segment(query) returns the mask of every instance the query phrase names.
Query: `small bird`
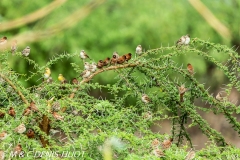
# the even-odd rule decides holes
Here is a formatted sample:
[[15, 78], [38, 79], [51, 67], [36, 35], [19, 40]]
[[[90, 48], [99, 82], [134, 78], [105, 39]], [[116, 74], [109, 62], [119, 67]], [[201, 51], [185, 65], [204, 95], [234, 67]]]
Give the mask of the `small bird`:
[[193, 66], [189, 63], [187, 65], [187, 69], [191, 76], [192, 75], [194, 74], [194, 70]]
[[4, 160], [5, 158], [5, 154], [3, 150], [0, 150], [0, 160]]
[[17, 49], [17, 40], [14, 40], [11, 45], [11, 51], [13, 55], [16, 51]]
[[21, 124], [17, 127], [16, 127], [14, 131], [21, 134], [22, 133], [26, 131], [26, 128], [24, 124], [23, 123]]
[[97, 68], [97, 67], [96, 63], [92, 62], [92, 64], [91, 64], [89, 69], [91, 72], [95, 72]]
[[185, 92], [189, 90], [186, 88], [185, 87], [184, 83], [183, 86], [182, 84], [179, 88], [178, 86], [179, 94], [181, 95], [185, 93]]
[[191, 159], [195, 158], [195, 151], [191, 150], [190, 153], [189, 151], [185, 159], [186, 160], [193, 160]]
[[21, 55], [28, 56], [30, 53], [30, 47], [28, 45], [21, 53], [23, 54]]
[[7, 43], [7, 37], [5, 36], [1, 38], [0, 41], [0, 45], [3, 45]]
[[46, 81], [46, 83], [52, 83], [53, 81], [52, 77], [49, 77]]
[[28, 138], [34, 138], [34, 134], [35, 135], [33, 130], [32, 129], [28, 129], [28, 130], [26, 134]]
[[124, 55], [120, 57], [117, 59], [117, 64], [121, 64], [125, 62], [126, 58], [126, 56]]
[[84, 70], [81, 74], [82, 78], [88, 78], [90, 76], [91, 72], [88, 70]]
[[180, 102], [183, 102], [184, 101], [183, 97], [185, 93], [186, 92], [190, 89], [185, 88], [185, 85], [184, 84], [179, 87], [178, 85], [178, 87], [180, 98]]
[[129, 53], [127, 54], [125, 54], [126, 59], [127, 63], [128, 61], [129, 60], [131, 59], [131, 55], [133, 54]]
[[55, 111], [59, 111], [61, 107], [59, 102], [57, 101], [55, 101], [52, 105], [52, 109]]
[[81, 59], [82, 59], [85, 60], [83, 59], [89, 58], [91, 60], [89, 56], [88, 56], [84, 50], [81, 50], [80, 55]]
[[103, 60], [99, 60], [97, 64], [97, 68], [100, 69], [104, 66], [103, 63], [104, 65]]
[[148, 112], [146, 112], [143, 116], [144, 119], [148, 120], [152, 118], [152, 114], [149, 110]]
[[138, 55], [142, 54], [142, 46], [140, 45], [139, 44], [136, 48], [136, 52]]
[[65, 78], [65, 76], [64, 78], [62, 74], [59, 74], [58, 79], [62, 84], [67, 82]]
[[8, 111], [8, 114], [13, 117], [15, 118], [16, 113], [13, 107], [10, 107]]
[[43, 77], [45, 78], [43, 79], [47, 79], [51, 76], [51, 72], [50, 68], [45, 68], [45, 72]]
[[51, 113], [53, 114], [53, 117], [57, 120], [61, 120], [62, 122], [64, 117], [60, 115], [56, 112]]
[[8, 135], [6, 131], [2, 131], [4, 132], [0, 133], [0, 140], [2, 140], [6, 139]]
[[60, 132], [59, 130], [50, 129], [49, 131], [50, 135], [53, 135]]
[[103, 62], [103, 66], [107, 66], [110, 62], [110, 58], [108, 56]]
[[148, 103], [151, 102], [150, 98], [145, 94], [143, 94], [141, 98], [144, 103]]
[[5, 114], [4, 112], [0, 111], [0, 118], [4, 118]]
[[169, 138], [171, 139], [164, 140], [162, 144], [162, 148], [165, 149], [171, 148], [170, 147], [172, 143], [173, 139], [174, 138]]
[[31, 101], [30, 105], [29, 106], [30, 109], [34, 112], [40, 111], [39, 110], [36, 105], [34, 101]]
[[19, 144], [13, 149], [14, 155], [18, 155], [22, 154], [22, 148], [21, 144]]
[[78, 114], [78, 110], [73, 110], [72, 113], [73, 115], [77, 116]]
[[156, 137], [152, 142], [151, 144], [152, 148], [158, 148], [159, 144], [160, 146], [160, 142]]
[[187, 37], [183, 36], [176, 42], [176, 46], [180, 46], [184, 44], [185, 44], [186, 38]]
[[157, 157], [164, 157], [165, 156], [164, 152], [160, 149], [159, 148], [155, 148], [153, 151], [153, 154]]
[[117, 51], [114, 51], [113, 53], [113, 57], [115, 55], [116, 58], [119, 58], [120, 57]]
[[116, 64], [119, 57], [119, 54], [117, 58], [117, 55], [113, 55], [111, 60], [110, 63], [111, 65], [115, 65]]
[[24, 111], [21, 118], [20, 119], [24, 116], [26, 116], [30, 114], [31, 114], [31, 108], [29, 107], [27, 107]]
[[72, 80], [72, 84], [77, 85], [79, 83], [77, 79], [78, 78], [73, 78]]
[[219, 101], [223, 101], [224, 99], [224, 97], [220, 91], [216, 96], [216, 99]]
[[90, 66], [91, 65], [87, 62], [84, 63], [84, 68], [85, 70], [89, 70]]
[[183, 37], [185, 38], [184, 44], [187, 45], [190, 43], [190, 35], [188, 33], [187, 35]]

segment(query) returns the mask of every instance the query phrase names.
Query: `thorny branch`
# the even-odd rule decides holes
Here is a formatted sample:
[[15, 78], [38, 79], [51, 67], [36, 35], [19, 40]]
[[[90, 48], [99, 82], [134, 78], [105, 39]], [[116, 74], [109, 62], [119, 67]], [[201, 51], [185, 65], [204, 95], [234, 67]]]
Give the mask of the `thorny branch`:
[[13, 88], [22, 100], [26, 105], [29, 105], [29, 103], [26, 99], [24, 95], [22, 94], [20, 90], [16, 89], [18, 88], [13, 84], [14, 83], [2, 74], [0, 72], [0, 77], [1, 77]]

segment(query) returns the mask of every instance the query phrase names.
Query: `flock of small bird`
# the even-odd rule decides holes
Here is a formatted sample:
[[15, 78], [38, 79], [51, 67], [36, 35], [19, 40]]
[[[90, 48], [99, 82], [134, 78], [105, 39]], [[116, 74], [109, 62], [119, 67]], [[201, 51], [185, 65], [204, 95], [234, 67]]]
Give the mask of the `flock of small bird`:
[[[106, 66], [119, 64], [123, 64], [124, 62], [128, 62], [131, 58], [132, 54], [131, 53], [127, 53], [127, 54], [121, 56], [115, 51], [112, 56], [112, 58], [108, 57], [103, 60], [99, 60], [97, 63], [93, 62], [91, 64], [88, 62], [84, 62], [84, 71], [79, 75], [83, 78], [87, 78], [98, 69], [101, 69]], [[80, 54], [79, 54], [81, 59], [84, 61], [87, 59], [91, 59], [86, 53], [84, 50], [81, 50]], [[63, 75], [61, 74], [59, 74], [58, 79], [61, 83], [65, 83], [67, 82]], [[45, 79], [50, 76], [49, 74], [51, 73], [49, 68], [46, 68], [44, 76]], [[75, 80], [76, 82], [76, 78], [75, 77], [72, 81], [73, 84]], [[141, 46], [140, 44], [139, 46]]]
[[[121, 56], [116, 51], [112, 53], [112, 58], [108, 57], [103, 60], [99, 60], [97, 63], [93, 62], [92, 63], [86, 62], [84, 61], [87, 59], [92, 59], [86, 54], [87, 53], [83, 50], [82, 49], [79, 55], [80, 57], [84, 62], [84, 71], [79, 75], [83, 78], [87, 78], [98, 69], [101, 69], [106, 66], [111, 65], [124, 64], [122, 63], [127, 62], [131, 59], [132, 55], [131, 53], [128, 53]], [[188, 34], [183, 36], [176, 42], [176, 47], [180, 46], [187, 45], [190, 43], [190, 37]], [[44, 81], [48, 83], [52, 82], [53, 80], [51, 76], [51, 72], [50, 68], [46, 68], [43, 77]], [[11, 49], [11, 53], [15, 53], [17, 49], [17, 39], [12, 42]], [[27, 56], [30, 54], [30, 48], [28, 45], [26, 48], [21, 51], [22, 55]], [[144, 103], [148, 103], [151, 102], [150, 98], [145, 94], [143, 94], [141, 99]], [[192, 65], [188, 62], [187, 67], [188, 72], [192, 75], [194, 74], [194, 70]], [[62, 84], [67, 82], [66, 78], [61, 74], [58, 74], [58, 79]], [[140, 56], [143, 52], [142, 47], [143, 46], [139, 45], [136, 48], [136, 54]], [[7, 43], [7, 37], [3, 36], [0, 40], [0, 45], [3, 45]], [[78, 84], [78, 82], [77, 78], [73, 78], [72, 81], [73, 84]]]
[[[98, 69], [101, 69], [106, 66], [113, 65], [122, 64], [129, 61], [131, 59], [132, 55], [130, 52], [121, 56], [115, 51], [112, 55], [112, 58], [108, 57], [103, 60], [99, 60], [96, 64], [95, 62], [90, 63], [85, 61], [87, 59], [92, 59], [82, 49], [79, 55], [84, 62], [84, 71], [79, 75], [83, 78], [87, 78]], [[164, 155], [163, 151], [158, 148], [160, 142], [156, 139], [152, 140], [153, 154], [159, 157], [165, 156]], [[30, 104], [24, 111], [21, 118], [30, 114], [33, 112], [38, 112], [38, 109], [33, 101]], [[176, 43], [176, 47], [187, 45], [190, 43], [190, 37], [187, 33], [187, 35], [181, 37]], [[53, 81], [51, 76], [51, 72], [50, 68], [46, 68], [43, 77], [45, 82], [50, 83]], [[180, 96], [180, 101], [183, 101], [183, 96], [188, 89], [183, 85], [178, 86]], [[19, 126], [14, 129], [15, 132], [21, 134], [27, 130], [25, 126], [22, 122]], [[162, 144], [161, 144], [163, 149], [166, 149], [170, 147], [172, 143], [172, 139], [167, 139], [169, 140], [164, 140]], [[142, 94], [141, 100], [146, 104], [151, 102], [151, 100], [147, 94]], [[12, 55], [17, 51], [17, 40], [13, 40], [11, 47]], [[24, 56], [29, 56], [30, 52], [30, 47], [28, 46], [20, 52]], [[189, 62], [187, 65], [187, 69], [190, 75], [194, 75], [194, 68]], [[8, 133], [4, 130], [0, 135], [0, 141], [2, 141], [8, 137]], [[34, 138], [34, 131], [29, 128], [26, 134], [28, 138]], [[13, 107], [10, 107], [8, 111], [9, 115], [15, 118], [16, 113]], [[140, 55], [143, 53], [141, 44], [136, 47], [136, 55]], [[57, 120], [63, 120], [63, 116], [61, 116], [56, 112], [52, 112], [54, 118]], [[22, 150], [21, 143], [17, 145], [13, 150], [19, 154]], [[62, 84], [67, 82], [67, 81], [62, 74], [59, 74], [58, 79]], [[191, 150], [185, 159], [191, 159], [195, 157], [195, 152]], [[7, 43], [7, 37], [5, 36], [0, 39], [0, 46]], [[218, 93], [216, 97], [217, 100], [221, 101], [224, 99], [222, 94]], [[73, 84], [78, 84], [77, 78], [73, 78], [72, 81]], [[0, 118], [4, 117], [5, 113], [0, 112]], [[4, 152], [0, 154], [0, 156], [3, 156]], [[150, 112], [147, 118], [151, 116]]]
[[[102, 60], [99, 60], [96, 64], [95, 62], [89, 63], [90, 62], [85, 62], [86, 59], [92, 59], [86, 54], [87, 53], [83, 50], [82, 49], [79, 55], [80, 57], [84, 62], [84, 71], [79, 75], [83, 78], [87, 78], [98, 69], [101, 69], [106, 66], [112, 65], [123, 64], [124, 62], [128, 62], [131, 58], [133, 54], [129, 53], [120, 56], [117, 51], [113, 52], [112, 57], [108, 57]], [[183, 36], [176, 42], [176, 47], [179, 47], [190, 44], [190, 37], [188, 34]], [[51, 72], [50, 68], [46, 68], [43, 77], [44, 81], [50, 84], [53, 80], [51, 76]], [[188, 88], [187, 90], [183, 84], [182, 86], [178, 86], [180, 97], [181, 102], [183, 97], [183, 96], [186, 91], [188, 91]], [[151, 102], [151, 100], [148, 96], [147, 94], [142, 94], [141, 100], [146, 104], [150, 102]], [[17, 42], [15, 39], [12, 43], [11, 48], [11, 53], [15, 53], [17, 49]], [[190, 75], [194, 75], [194, 70], [193, 66], [189, 63], [187, 65], [187, 69]], [[30, 47], [28, 46], [23, 50], [21, 51], [22, 55], [27, 56], [30, 54]], [[61, 74], [58, 74], [58, 79], [62, 84], [67, 82], [66, 78]], [[140, 56], [143, 52], [142, 47], [143, 46], [139, 45], [136, 48], [136, 54]], [[7, 43], [7, 37], [3, 36], [0, 40], [0, 45], [3, 45]], [[223, 98], [222, 94], [217, 94], [216, 99], [220, 101], [224, 99]], [[73, 84], [78, 84], [78, 82], [77, 78], [73, 78], [72, 81]]]

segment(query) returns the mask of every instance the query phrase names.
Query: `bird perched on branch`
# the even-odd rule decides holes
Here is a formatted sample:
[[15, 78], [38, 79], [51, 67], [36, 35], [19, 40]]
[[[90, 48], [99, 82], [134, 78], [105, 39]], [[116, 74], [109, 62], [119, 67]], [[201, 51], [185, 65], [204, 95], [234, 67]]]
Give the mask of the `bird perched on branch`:
[[172, 144], [173, 138], [169, 138], [171, 139], [164, 140], [162, 143], [162, 147], [163, 149], [167, 149], [170, 148], [171, 144]]
[[66, 83], [67, 82], [65, 78], [62, 74], [59, 74], [58, 79], [62, 84]]
[[43, 79], [47, 79], [51, 76], [51, 72], [50, 68], [45, 68], [45, 72], [43, 77], [45, 78]]
[[1, 111], [0, 112], [0, 118], [3, 118], [5, 115], [5, 113]]
[[187, 87], [186, 89], [184, 83], [183, 85], [179, 86], [181, 87], [178, 86], [179, 94], [183, 94], [187, 91], [188, 91]]
[[[22, 148], [21, 144], [17, 144], [19, 145], [15, 146], [13, 150], [14, 154], [14, 155], [18, 155], [23, 154], [22, 149]], [[25, 155], [20, 155], [23, 156]]]
[[192, 75], [194, 74], [194, 70], [193, 66], [189, 63], [187, 65], [187, 69], [191, 76]]
[[120, 57], [117, 51], [114, 51], [113, 53], [113, 57], [114, 55], [117, 59], [118, 58]]
[[79, 83], [77, 79], [78, 78], [73, 78], [72, 80], [72, 84], [78, 85], [77, 84]]
[[32, 129], [28, 129], [28, 130], [26, 134], [28, 138], [34, 138], [34, 134], [35, 135], [33, 130]]
[[15, 118], [16, 113], [13, 107], [10, 107], [8, 111], [9, 115]]
[[125, 53], [126, 61], [128, 62], [131, 58], [132, 54], [131, 53], [127, 53], [126, 55]]
[[216, 99], [219, 101], [223, 101], [224, 100], [224, 96], [223, 93], [219, 92], [216, 96]]
[[187, 155], [185, 158], [185, 160], [193, 160], [191, 159], [195, 158], [195, 151], [191, 150]]
[[119, 55], [117, 59], [117, 55], [113, 55], [111, 60], [110, 63], [111, 65], [115, 65], [116, 64], [119, 57]]
[[60, 115], [56, 112], [51, 113], [53, 114], [53, 117], [57, 120], [61, 120], [62, 122], [64, 117]]
[[97, 64], [97, 68], [100, 69], [104, 66], [104, 64], [103, 60], [99, 60]]
[[97, 68], [97, 67], [96, 63], [92, 62], [92, 65], [91, 63], [89, 69], [91, 72], [95, 72]]
[[24, 111], [21, 118], [20, 119], [24, 116], [29, 116], [27, 115], [31, 114], [31, 108], [29, 107], [27, 107]]
[[4, 132], [0, 133], [0, 140], [2, 140], [6, 139], [8, 135], [6, 131], [2, 131]]
[[185, 40], [184, 44], [187, 45], [190, 43], [190, 35], [188, 34], [185, 36]]
[[0, 41], [0, 45], [3, 45], [7, 43], [7, 37], [5, 36], [1, 38]]
[[30, 109], [34, 112], [40, 111], [39, 110], [36, 105], [34, 101], [31, 101], [30, 105], [29, 106]]
[[156, 137], [152, 142], [151, 144], [152, 148], [158, 148], [159, 144], [160, 146], [160, 142]]
[[110, 58], [108, 56], [103, 62], [103, 66], [107, 66], [110, 62]]
[[117, 60], [117, 64], [121, 64], [125, 62], [126, 58], [126, 56], [124, 55], [122, 56], [120, 56]]
[[136, 52], [138, 55], [142, 54], [142, 46], [140, 45], [139, 44], [136, 48]]
[[28, 56], [30, 53], [30, 47], [28, 45], [21, 53], [23, 54], [21, 55]]
[[5, 152], [2, 150], [0, 150], [0, 160], [4, 160], [5, 158]]
[[179, 87], [178, 85], [178, 87], [180, 98], [180, 102], [183, 102], [183, 97], [185, 93], [186, 92], [190, 89], [185, 88], [185, 85], [184, 84]]
[[52, 77], [49, 77], [46, 81], [46, 83], [52, 83], [53, 81]]
[[14, 131], [21, 134], [22, 133], [26, 131], [26, 128], [24, 124], [23, 123], [21, 124], [17, 127], [16, 127]]
[[147, 96], [149, 95], [143, 94], [141, 98], [144, 103], [147, 103], [151, 102], [150, 98]]
[[176, 42], [176, 46], [179, 46], [184, 44], [185, 42], [185, 36], [183, 36]]
[[86, 78], [90, 76], [91, 72], [88, 70], [84, 70], [81, 74], [80, 76], [82, 76], [82, 78]]
[[187, 33], [187, 35], [183, 36], [176, 42], [176, 46], [188, 45], [190, 42], [190, 37]]
[[14, 40], [11, 45], [11, 51], [13, 55], [16, 51], [17, 49], [17, 40]]
[[153, 153], [156, 157], [164, 157], [165, 156], [164, 152], [160, 149], [158, 148], [156, 148], [152, 151]]
[[85, 70], [89, 70], [90, 66], [89, 62], [84, 62], [84, 68]]
[[81, 50], [80, 54], [80, 58], [84, 60], [84, 59], [89, 58], [91, 60], [89, 56], [88, 56], [84, 50]]

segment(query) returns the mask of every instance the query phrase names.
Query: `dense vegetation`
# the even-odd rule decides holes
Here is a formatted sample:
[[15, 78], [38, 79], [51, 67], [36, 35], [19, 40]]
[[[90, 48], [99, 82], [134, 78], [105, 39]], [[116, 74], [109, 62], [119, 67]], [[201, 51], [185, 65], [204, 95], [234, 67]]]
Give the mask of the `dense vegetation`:
[[[0, 46], [1, 51], [0, 64], [0, 127], [0, 150], [5, 152], [5, 157], [11, 157], [14, 150], [22, 151], [15, 156], [21, 156], [28, 160], [41, 156], [45, 158], [50, 157], [72, 159], [80, 156], [84, 159], [111, 159], [111, 157], [122, 159], [157, 159], [161, 157], [165, 159], [183, 159], [194, 153], [196, 159], [238, 159], [239, 149], [231, 145], [224, 134], [213, 128], [206, 118], [198, 113], [222, 115], [227, 119], [227, 126], [239, 135], [240, 125], [238, 121], [239, 103], [231, 100], [230, 95], [234, 90], [239, 97], [240, 85], [239, 80], [240, 74], [238, 49], [233, 45], [239, 45], [239, 14], [234, 14], [239, 8], [240, 1], [227, 1], [223, 4], [215, 1], [203, 1], [223, 24], [227, 27], [221, 35], [218, 30], [210, 27], [191, 5], [191, 1], [151, 1], [110, 1], [98, 0], [90, 2], [58, 0], [50, 3], [46, 1], [36, 1], [34, 5], [26, 1], [21, 2], [21, 7], [17, 10], [11, 6], [18, 5], [18, 1], [2, 0], [0, 8], [1, 36], [8, 36], [8, 43]], [[115, 50], [121, 55], [132, 53], [132, 59], [122, 64], [108, 65], [91, 74], [87, 79], [80, 76], [84, 69], [84, 62], [96, 62], [111, 57]], [[208, 139], [206, 146], [200, 150], [196, 150], [189, 129], [197, 127]], [[170, 134], [161, 134], [152, 131], [151, 126], [156, 125], [160, 127], [163, 121], [169, 121]], [[191, 38], [190, 45], [177, 46], [175, 44], [178, 39], [189, 32]], [[46, 68], [50, 68], [53, 82], [48, 83], [47, 79], [43, 80], [44, 73]], [[17, 39], [17, 50], [15, 54], [10, 53], [11, 42]], [[143, 54], [135, 56], [135, 49], [138, 44], [143, 45]], [[91, 59], [81, 60], [79, 53], [83, 48]], [[30, 46], [31, 52], [29, 56], [24, 56], [21, 52], [26, 46]], [[60, 73], [67, 79], [67, 83], [60, 83], [57, 78]], [[187, 68], [188, 62], [194, 66], [194, 74], [190, 74]], [[151, 101], [147, 102], [142, 100], [143, 93], [147, 95]], [[48, 9], [35, 13], [33, 12], [47, 5]], [[18, 126], [25, 124], [26, 130], [22, 133]], [[32, 17], [23, 17], [33, 11]], [[226, 14], [218, 12], [219, 6]], [[13, 20], [19, 18], [21, 23]], [[72, 83], [73, 78], [79, 82]]]

